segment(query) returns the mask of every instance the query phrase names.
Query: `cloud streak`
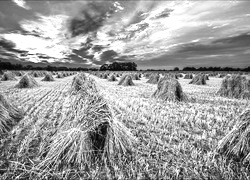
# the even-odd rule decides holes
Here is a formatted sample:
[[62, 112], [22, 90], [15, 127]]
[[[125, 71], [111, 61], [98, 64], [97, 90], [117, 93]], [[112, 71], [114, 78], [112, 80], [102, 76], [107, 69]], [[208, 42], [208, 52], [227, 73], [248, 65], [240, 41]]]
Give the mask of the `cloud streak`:
[[26, 3], [24, 0], [14, 0], [12, 1], [18, 5], [18, 6], [23, 8], [29, 10], [30, 8]]

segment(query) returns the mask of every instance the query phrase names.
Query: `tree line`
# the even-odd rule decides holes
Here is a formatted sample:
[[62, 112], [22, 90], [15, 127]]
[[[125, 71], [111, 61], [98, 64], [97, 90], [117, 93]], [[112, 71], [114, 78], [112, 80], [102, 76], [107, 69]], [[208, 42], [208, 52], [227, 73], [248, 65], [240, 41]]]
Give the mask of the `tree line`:
[[108, 71], [106, 70], [113, 71], [136, 71], [137, 69], [137, 64], [133, 62], [114, 62], [110, 64], [104, 64], [100, 67], [100, 71]]
[[[100, 68], [100, 69], [95, 68], [91, 68], [75, 67], [76, 68], [70, 67], [58, 67], [49, 65], [44, 67], [38, 66], [35, 67], [31, 65], [13, 64], [9, 62], [2, 62], [0, 59], [0, 70], [37, 70], [56, 71], [99, 71], [97, 70], [104, 71], [108, 71], [106, 70], [113, 71], [135, 71], [137, 70], [137, 66], [138, 65], [133, 62], [127, 62], [123, 63], [115, 62], [111, 64], [103, 64]], [[249, 67], [243, 68], [223, 67], [185, 67], [181, 70], [183, 71], [241, 71], [250, 72], [250, 65]], [[155, 70], [157, 69], [147, 69], [147, 71], [166, 71], [168, 70], [161, 69]], [[175, 67], [172, 71], [180, 71], [179, 67]]]
[[185, 67], [184, 66], [183, 71], [245, 71], [249, 72], [250, 70], [250, 66], [245, 68], [241, 68], [225, 67], [197, 67], [199, 68], [191, 67]]
[[175, 68], [171, 70], [161, 69], [148, 69], [145, 71], [240, 71], [249, 72], [250, 70], [250, 66], [245, 68], [241, 68], [225, 67], [185, 67], [181, 70], [177, 67], [175, 67]]
[[90, 70], [92, 71], [96, 71], [99, 69], [93, 68], [87, 68], [79, 67], [75, 68], [71, 67], [64, 67], [62, 66], [58, 67], [49, 65], [44, 67], [38, 66], [35, 67], [31, 65], [27, 65], [25, 66], [21, 64], [13, 64], [9, 62], [4, 62], [0, 61], [0, 70], [37, 70], [54, 71], [86, 71]]

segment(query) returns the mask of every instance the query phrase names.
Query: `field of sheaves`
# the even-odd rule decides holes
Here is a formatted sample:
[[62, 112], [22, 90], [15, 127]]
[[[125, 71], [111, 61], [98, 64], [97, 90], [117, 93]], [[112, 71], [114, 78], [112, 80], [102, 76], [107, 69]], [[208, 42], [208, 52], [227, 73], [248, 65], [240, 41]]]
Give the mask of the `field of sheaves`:
[[[166, 102], [152, 98], [151, 96], [156, 89], [157, 85], [148, 84], [144, 77], [139, 80], [133, 80], [136, 86], [118, 86], [118, 81], [112, 82], [90, 75], [95, 81], [100, 92], [114, 111], [117, 118], [126, 125], [137, 139], [134, 158], [133, 162], [129, 164], [124, 164], [124, 168], [115, 170], [120, 174], [116, 178], [125, 179], [219, 179], [243, 179], [249, 177], [249, 173], [244, 167], [236, 166], [213, 153], [216, 148], [218, 141], [230, 131], [237, 120], [237, 118], [249, 105], [249, 100], [239, 100], [220, 97], [216, 94], [221, 84], [222, 78], [211, 78], [207, 81], [207, 85], [192, 85], [188, 84], [190, 80], [181, 78], [178, 80], [181, 84], [183, 90], [187, 95], [189, 99], [187, 102]], [[15, 142], [20, 152], [22, 149], [21, 142], [33, 137], [29, 130], [36, 128], [44, 129], [40, 126], [46, 124], [45, 122], [55, 122], [62, 117], [69, 107], [70, 97], [69, 91], [74, 76], [70, 76], [61, 79], [57, 79], [53, 82], [42, 82], [40, 78], [34, 78], [39, 82], [40, 86], [35, 88], [27, 89], [18, 89], [13, 86], [19, 81], [8, 81], [0, 83], [0, 92], [5, 94], [12, 101], [25, 110], [25, 116], [13, 130], [18, 136]], [[36, 152], [27, 152], [31, 154]]]

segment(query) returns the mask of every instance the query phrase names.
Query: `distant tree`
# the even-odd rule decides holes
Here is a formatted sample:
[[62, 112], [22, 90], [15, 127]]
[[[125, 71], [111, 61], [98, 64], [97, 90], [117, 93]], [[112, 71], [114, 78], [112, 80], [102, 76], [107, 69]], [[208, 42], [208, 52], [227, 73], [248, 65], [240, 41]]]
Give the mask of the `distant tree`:
[[113, 71], [136, 71], [137, 69], [137, 64], [133, 62], [125, 62], [121, 63], [117, 62], [115, 62], [111, 64], [104, 64], [100, 67], [100, 71], [104, 71], [108, 70]]
[[179, 69], [180, 68], [176, 67], [172, 70], [175, 71], [179, 71]]
[[100, 71], [104, 71], [109, 70], [109, 65], [105, 64], [104, 64], [100, 67]]

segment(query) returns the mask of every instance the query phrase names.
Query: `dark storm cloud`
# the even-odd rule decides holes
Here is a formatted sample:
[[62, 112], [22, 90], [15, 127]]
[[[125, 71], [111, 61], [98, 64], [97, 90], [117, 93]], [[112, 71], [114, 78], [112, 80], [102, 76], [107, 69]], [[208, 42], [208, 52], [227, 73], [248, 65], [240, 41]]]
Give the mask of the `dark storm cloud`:
[[25, 53], [28, 51], [19, 50], [15, 48], [15, 44], [14, 43], [10, 41], [0, 37], [0, 47], [7, 51], [7, 52], [20, 53]]
[[45, 59], [55, 59], [52, 57], [48, 56], [44, 54], [36, 54], [38, 58]]
[[18, 33], [19, 33], [23, 35], [29, 35], [34, 36], [40, 38], [46, 39], [50, 39], [52, 38], [46, 37], [44, 37], [40, 35], [40, 33], [34, 30], [29, 32], [30, 31], [28, 31], [21, 29], [22, 30], [15, 32]]
[[20, 26], [19, 22], [24, 19], [29, 19], [34, 18], [35, 15], [34, 14], [32, 11], [24, 9], [24, 8], [17, 6], [14, 2], [10, 1], [0, 1], [0, 27], [2, 27], [3, 28], [5, 32], [16, 30], [22, 30], [22, 28]]
[[250, 46], [250, 32], [246, 33], [235, 36], [224, 38], [223, 38], [213, 41], [213, 43], [218, 44], [226, 45], [239, 46], [244, 46], [242, 47], [246, 46], [246, 47]]
[[92, 2], [87, 4], [87, 7], [84, 7], [84, 8], [79, 16], [73, 18], [70, 22], [70, 29], [72, 36], [73, 37], [77, 36], [81, 34], [86, 34], [90, 32], [94, 32], [98, 30], [99, 28], [103, 26], [104, 21], [114, 13], [114, 10], [111, 5], [114, 5], [111, 3], [103, 3], [99, 2], [93, 3]]
[[182, 45], [179, 47], [178, 48], [178, 53], [192, 53], [205, 54], [212, 53], [210, 54], [219, 53], [232, 53], [232, 51], [240, 49], [241, 50], [245, 50], [246, 48], [250, 48], [250, 35], [249, 33], [246, 33], [230, 37], [222, 38], [215, 40], [210, 43], [203, 44], [201, 43], [189, 43]]
[[161, 13], [156, 15], [154, 18], [157, 19], [169, 17], [170, 13], [174, 10], [170, 9], [165, 9], [165, 10], [161, 12]]
[[7, 50], [10, 50], [14, 48], [15, 46], [15, 44], [14, 43], [3, 38], [1, 38], [0, 41], [0, 46]]
[[0, 56], [4, 56], [8, 58], [17, 58], [15, 54], [13, 54], [6, 52], [1, 52], [0, 50]]
[[49, 64], [50, 63], [46, 60], [41, 60], [41, 63]]
[[136, 56], [137, 55], [121, 55], [123, 56], [119, 56], [116, 60], [117, 61], [127, 61], [125, 62], [130, 61], [134, 61]]
[[92, 50], [96, 51], [97, 52], [98, 52], [105, 48], [105, 46], [99, 45], [94, 45], [92, 48]]
[[100, 57], [101, 61], [105, 62], [108, 61], [113, 61], [118, 57], [118, 53], [116, 51], [112, 50], [110, 50], [102, 52], [101, 56]]
[[181, 67], [188, 66], [225, 66], [229, 65], [239, 66], [250, 65], [249, 55], [244, 52], [249, 51], [250, 47], [250, 33], [244, 33], [236, 36], [222, 38], [214, 40], [209, 43], [187, 43], [179, 46], [171, 53], [167, 53], [158, 57], [150, 59], [146, 61], [138, 61], [138, 63], [141, 67], [145, 67], [149, 66], [160, 69], [169, 66], [173, 66], [171, 67], [177, 66]]

